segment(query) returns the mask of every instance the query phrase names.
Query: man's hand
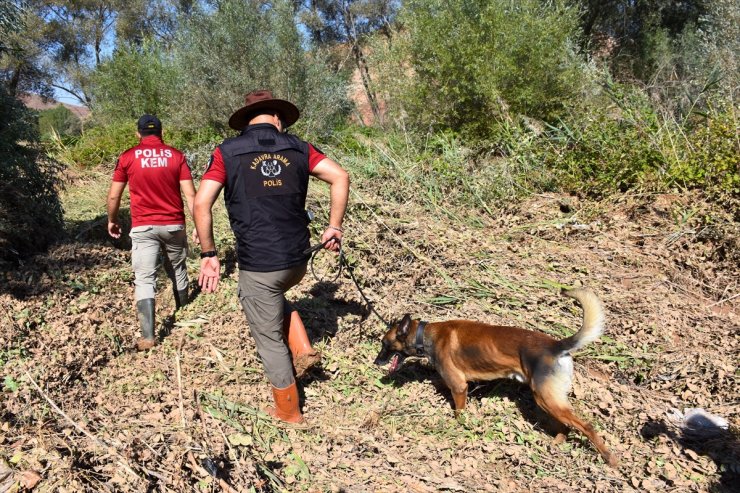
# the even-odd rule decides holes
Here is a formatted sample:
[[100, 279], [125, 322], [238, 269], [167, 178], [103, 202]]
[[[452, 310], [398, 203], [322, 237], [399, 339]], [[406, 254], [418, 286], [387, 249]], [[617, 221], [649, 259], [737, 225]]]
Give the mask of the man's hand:
[[[340, 246], [343, 235], [342, 231], [337, 228], [329, 226], [322, 235], [321, 240], [322, 243], [327, 242], [324, 248], [332, 251], [337, 252], [340, 250]], [[334, 241], [328, 241], [332, 239], [333, 237]]]
[[198, 282], [202, 290], [207, 293], [215, 292], [218, 286], [220, 275], [220, 262], [218, 257], [209, 257], [201, 259], [201, 268]]
[[121, 228], [119, 223], [117, 222], [110, 222], [109, 220], [108, 225], [108, 232], [110, 236], [117, 239], [120, 238], [121, 234]]
[[192, 240], [194, 244], [200, 245], [200, 239], [196, 228], [194, 228], [192, 234]]
[[121, 228], [118, 221], [118, 217], [120, 202], [126, 183], [122, 182], [113, 181], [110, 187], [107, 200], [108, 232], [110, 236], [116, 239], [120, 238], [121, 234]]

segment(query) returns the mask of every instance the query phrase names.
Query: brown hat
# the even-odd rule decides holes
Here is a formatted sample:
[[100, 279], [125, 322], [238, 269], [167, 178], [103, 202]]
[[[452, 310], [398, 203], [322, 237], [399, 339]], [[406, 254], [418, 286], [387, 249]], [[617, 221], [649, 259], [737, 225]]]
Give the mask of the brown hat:
[[230, 127], [236, 130], [241, 130], [246, 127], [255, 114], [263, 110], [274, 110], [280, 113], [286, 129], [298, 120], [300, 113], [297, 107], [289, 101], [274, 98], [270, 90], [257, 90], [249, 93], [245, 97], [245, 106], [236, 111], [230, 118], [228, 123]]

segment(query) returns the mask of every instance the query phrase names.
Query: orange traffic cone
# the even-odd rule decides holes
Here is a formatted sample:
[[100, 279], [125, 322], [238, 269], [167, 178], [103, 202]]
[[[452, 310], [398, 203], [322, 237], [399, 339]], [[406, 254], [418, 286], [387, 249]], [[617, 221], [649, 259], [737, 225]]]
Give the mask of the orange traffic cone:
[[304, 325], [298, 312], [294, 310], [290, 312], [290, 317], [285, 317], [283, 324], [283, 333], [290, 349], [297, 378], [303, 377], [308, 370], [321, 362], [321, 355], [312, 348]]

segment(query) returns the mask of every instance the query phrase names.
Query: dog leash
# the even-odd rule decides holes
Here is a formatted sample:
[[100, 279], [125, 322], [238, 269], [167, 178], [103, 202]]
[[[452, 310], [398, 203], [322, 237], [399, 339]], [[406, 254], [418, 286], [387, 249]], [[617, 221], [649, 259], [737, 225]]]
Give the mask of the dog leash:
[[354, 274], [354, 269], [346, 260], [341, 240], [339, 243], [340, 247], [339, 252], [337, 274], [330, 280], [318, 277], [314, 268], [314, 260], [317, 254], [332, 240], [337, 240], [336, 236], [308, 248], [302, 252], [306, 255], [311, 255], [310, 264], [311, 273], [315, 280], [319, 282], [335, 282], [340, 276], [344, 267], [346, 267], [348, 273], [363, 300], [370, 310], [373, 313], [380, 319], [387, 328], [391, 326], [377, 311], [374, 307], [373, 303], [367, 298], [362, 289]]
[[345, 265], [343, 249], [341, 241], [339, 241], [339, 260], [338, 262], [339, 266], [336, 274], [332, 279], [320, 278], [317, 275], [314, 266], [314, 260], [318, 252], [321, 251], [330, 241], [337, 240], [336, 236], [331, 238], [321, 243], [315, 245], [304, 250], [304, 255], [311, 255], [309, 266], [310, 266], [311, 273], [315, 280], [319, 282], [327, 282], [332, 283], [336, 281], [340, 276], [344, 266]]

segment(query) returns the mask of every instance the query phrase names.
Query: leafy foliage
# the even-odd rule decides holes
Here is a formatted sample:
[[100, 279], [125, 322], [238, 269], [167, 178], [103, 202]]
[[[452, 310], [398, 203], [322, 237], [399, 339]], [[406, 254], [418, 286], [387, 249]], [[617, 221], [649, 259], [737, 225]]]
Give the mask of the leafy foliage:
[[409, 32], [410, 67], [414, 84], [407, 98], [407, 110], [418, 126], [457, 129], [472, 136], [490, 137], [496, 123], [518, 113], [552, 122], [562, 113], [569, 100], [578, 94], [581, 61], [571, 46], [577, 27], [576, 11], [566, 6], [530, 0], [518, 2], [516, 6], [505, 0], [472, 2], [459, 0], [447, 1], [436, 0], [431, 2], [409, 1], [403, 17]]
[[732, 0], [690, 0], [678, 2], [667, 0], [651, 0], [639, 2], [607, 2], [592, 0], [581, 0], [576, 2], [582, 10], [583, 39], [594, 54], [606, 62], [616, 80], [644, 85], [662, 109], [677, 115], [685, 115], [697, 107], [705, 109], [708, 95], [707, 86], [714, 85], [726, 95], [736, 90], [738, 73], [736, 57], [740, 49], [740, 5]]
[[178, 73], [171, 58], [152, 40], [148, 40], [139, 45], [123, 45], [114, 52], [111, 58], [102, 63], [91, 78], [95, 88], [93, 95], [92, 104], [99, 121], [135, 119], [145, 113], [154, 114], [166, 119], [169, 108], [177, 103], [175, 95]]
[[704, 120], [698, 125], [692, 136], [692, 152], [686, 159], [676, 162], [671, 171], [673, 177], [688, 186], [705, 188], [711, 195], [721, 199], [732, 198], [736, 201], [740, 200], [740, 142], [737, 130], [738, 124], [735, 113], [726, 112]]
[[51, 135], [56, 134], [63, 138], [75, 136], [79, 135], [81, 131], [81, 121], [73, 112], [63, 105], [46, 110], [39, 111], [39, 129], [42, 139], [48, 139]]
[[0, 55], [15, 49], [11, 41], [10, 43], [8, 37], [21, 31], [23, 26], [22, 11], [19, 6], [12, 2], [2, 2], [0, 5], [0, 35]]
[[388, 36], [400, 5], [399, 0], [304, 0], [300, 2], [299, 16], [308, 31], [311, 41], [319, 46], [327, 43], [352, 41], [380, 32]]
[[0, 258], [7, 259], [29, 254], [44, 248], [61, 234], [62, 220], [62, 211], [57, 192], [59, 184], [58, 165], [41, 154], [38, 145], [39, 138], [34, 114], [23, 106], [17, 99], [11, 97], [5, 85], [0, 84], [0, 153], [4, 157], [0, 164]]
[[700, 188], [717, 197], [740, 197], [738, 167], [740, 152], [735, 113], [730, 109], [717, 109], [710, 115], [681, 120], [659, 111], [644, 92], [634, 86], [607, 81], [605, 93], [610, 96], [611, 104], [598, 107], [591, 107], [585, 118], [575, 116], [548, 131], [545, 151], [542, 155], [546, 166], [565, 171], [561, 177], [562, 185], [571, 190], [577, 190], [592, 194], [599, 194], [636, 189], [664, 191], [675, 186]]
[[147, 34], [167, 39], [180, 9], [165, 0], [26, 0], [36, 28], [26, 33], [31, 42], [42, 49], [45, 55], [43, 65], [53, 86], [67, 96], [75, 97], [82, 105], [90, 106], [95, 92], [92, 76], [118, 41], [122, 44], [140, 44]]
[[666, 156], [655, 137], [659, 134], [660, 119], [647, 102], [643, 93], [629, 86], [624, 86], [612, 82], [606, 87], [612, 102], [600, 111], [591, 111], [586, 118], [570, 117], [570, 125], [564, 123], [550, 132], [549, 151], [545, 156], [547, 165], [565, 171], [564, 182], [568, 188], [596, 194], [617, 190], [625, 191], [635, 186], [654, 181], [655, 175], [667, 167]]
[[54, 150], [55, 154], [60, 161], [69, 166], [84, 168], [105, 165], [111, 165], [123, 151], [136, 145], [136, 120], [123, 121], [118, 120], [102, 125], [96, 125], [86, 130], [80, 139], [70, 145], [66, 145], [63, 141], [54, 141], [53, 145], [57, 146]]
[[[676, 18], [672, 28], [657, 21], [674, 7], [664, 5], [650, 17], [654, 22], [639, 33], [644, 48], [639, 58], [646, 75], [652, 69], [651, 85], [614, 78], [608, 67], [586, 62], [572, 48], [578, 39], [575, 11], [558, 3], [522, 2], [515, 7], [509, 2], [408, 2], [403, 13], [404, 27], [393, 33], [392, 43], [378, 36], [374, 41], [372, 61], [379, 72], [375, 79], [398, 128], [417, 135], [430, 132], [433, 140], [442, 132], [450, 133], [478, 151], [466, 153], [467, 168], [458, 169], [454, 160], [444, 160], [442, 174], [463, 175], [482, 165], [500, 179], [488, 183], [505, 196], [512, 195], [510, 186], [525, 192], [556, 188], [596, 195], [634, 189], [665, 190], [678, 185], [720, 190], [722, 194], [733, 194], [732, 170], [738, 161], [737, 137], [724, 132], [722, 138], [709, 138], [706, 130], [696, 132], [696, 121], [735, 121], [732, 94], [726, 87], [736, 87], [737, 76], [726, 71], [733, 57], [723, 57], [716, 41], [727, 38], [733, 27], [721, 27], [717, 15], [702, 17], [702, 31], [691, 30], [692, 24]], [[708, 146], [719, 156], [717, 164], [700, 150]], [[720, 1], [708, 6], [709, 12], [719, 12]], [[465, 186], [454, 189], [464, 201]], [[705, 60], [717, 61], [707, 68]], [[478, 194], [495, 199], [496, 194]], [[705, 117], [696, 116], [704, 109]]]
[[51, 89], [48, 71], [43, 62], [44, 57], [43, 48], [39, 38], [39, 32], [42, 22], [35, 13], [23, 5], [16, 2], [5, 1], [0, 3], [0, 81], [5, 84], [11, 96], [15, 96], [21, 92], [35, 92], [45, 96], [51, 96]]
[[348, 109], [343, 81], [335, 74], [328, 72], [320, 57], [306, 52], [294, 20], [292, 4], [286, 0], [279, 0], [270, 4], [255, 0], [242, 1], [225, 0], [217, 4], [215, 11], [203, 11], [191, 16], [179, 34], [174, 49], [174, 59], [181, 77], [177, 92], [178, 102], [171, 107], [173, 115], [179, 127], [193, 129], [202, 126], [211, 126], [226, 133], [228, 117], [243, 104], [245, 94], [253, 89], [270, 88], [277, 97], [292, 100], [303, 112], [298, 129], [320, 132], [333, 127]]

